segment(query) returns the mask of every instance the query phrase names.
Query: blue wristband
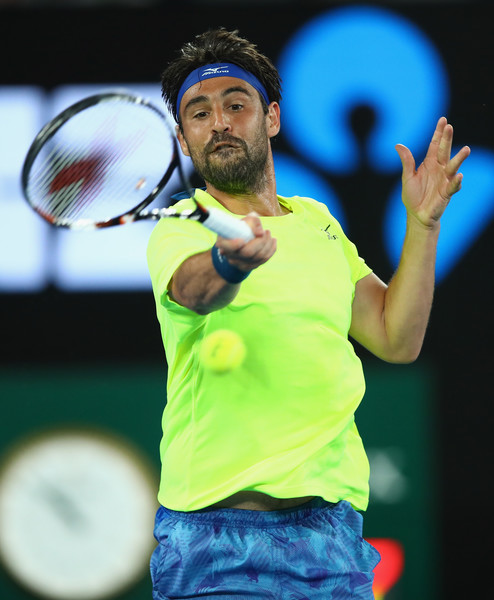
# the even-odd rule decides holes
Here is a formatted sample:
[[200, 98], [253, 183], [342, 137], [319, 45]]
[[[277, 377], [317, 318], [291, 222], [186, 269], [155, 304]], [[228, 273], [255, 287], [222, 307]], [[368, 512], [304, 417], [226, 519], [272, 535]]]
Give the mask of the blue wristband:
[[235, 284], [240, 282], [247, 278], [251, 271], [243, 271], [230, 264], [226, 258], [220, 253], [219, 249], [216, 245], [211, 248], [211, 253], [213, 265], [218, 274], [229, 283]]

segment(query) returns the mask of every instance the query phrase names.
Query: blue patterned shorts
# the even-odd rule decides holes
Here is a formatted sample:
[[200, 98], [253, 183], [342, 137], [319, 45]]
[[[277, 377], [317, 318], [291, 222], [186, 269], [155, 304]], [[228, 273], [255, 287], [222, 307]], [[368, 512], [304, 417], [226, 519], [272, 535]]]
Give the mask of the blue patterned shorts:
[[373, 571], [380, 558], [378, 552], [362, 538], [362, 516], [345, 501], [333, 504], [318, 498], [298, 507], [277, 511], [253, 511], [241, 509], [208, 509], [190, 512], [177, 512], [161, 507], [156, 515], [155, 536], [159, 543], [151, 558], [151, 571], [154, 600], [178, 600], [194, 598], [228, 600], [372, 600]]

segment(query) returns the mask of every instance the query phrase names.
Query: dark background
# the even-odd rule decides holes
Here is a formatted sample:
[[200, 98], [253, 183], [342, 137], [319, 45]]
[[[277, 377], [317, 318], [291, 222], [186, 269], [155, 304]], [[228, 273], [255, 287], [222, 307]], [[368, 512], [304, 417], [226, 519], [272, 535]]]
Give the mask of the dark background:
[[[429, 330], [420, 361], [434, 364], [436, 371], [435, 441], [439, 497], [437, 514], [439, 531], [441, 599], [471, 597], [478, 585], [483, 592], [490, 550], [490, 493], [492, 485], [492, 313], [492, 228], [490, 224], [437, 290]], [[237, 28], [275, 61], [288, 36], [312, 16], [337, 4], [311, 2], [262, 4], [237, 2], [234, 6], [224, 4], [183, 2], [151, 8], [62, 9], [6, 8], [0, 11], [1, 84], [36, 84], [49, 88], [63, 83], [156, 82], [164, 65], [182, 42], [213, 25]], [[117, 365], [159, 364], [164, 360], [151, 293], [103, 293], [71, 294], [49, 289], [39, 294], [0, 294], [0, 313], [2, 337], [0, 362], [4, 368], [60, 366], [100, 362]], [[486, 3], [411, 3], [382, 3], [409, 18], [436, 43], [450, 76], [451, 100], [448, 118], [455, 125], [455, 137], [463, 143], [490, 148], [494, 146], [492, 66], [494, 62], [491, 16]], [[383, 249], [369, 233], [369, 222], [380, 223], [390, 189], [389, 181], [362, 168], [357, 174], [330, 180], [342, 199], [355, 198], [364, 187], [372, 197], [373, 205], [355, 202], [345, 205], [348, 218], [348, 233], [366, 260], [383, 279], [389, 278], [392, 272]], [[363, 115], [364, 122], [355, 126], [362, 135], [373, 118]], [[375, 361], [359, 348], [364, 364]]]

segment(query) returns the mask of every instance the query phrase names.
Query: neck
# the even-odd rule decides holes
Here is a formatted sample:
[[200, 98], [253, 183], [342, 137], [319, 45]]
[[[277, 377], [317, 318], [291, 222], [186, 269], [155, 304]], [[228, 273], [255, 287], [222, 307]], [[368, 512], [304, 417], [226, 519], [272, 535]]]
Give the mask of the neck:
[[280, 204], [276, 195], [259, 193], [253, 194], [248, 193], [236, 195], [229, 194], [216, 189], [208, 184], [207, 187], [207, 192], [232, 213], [239, 215], [246, 215], [252, 212], [256, 213], [260, 216], [280, 216], [287, 213], [287, 209]]

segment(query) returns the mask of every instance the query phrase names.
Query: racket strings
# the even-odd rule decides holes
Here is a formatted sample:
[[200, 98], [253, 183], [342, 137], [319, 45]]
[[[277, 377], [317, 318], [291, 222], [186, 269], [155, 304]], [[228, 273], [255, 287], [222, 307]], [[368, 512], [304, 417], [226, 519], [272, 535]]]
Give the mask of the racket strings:
[[102, 159], [94, 158], [89, 158], [82, 152], [67, 153], [64, 149], [56, 148], [40, 170], [43, 174], [30, 190], [33, 196], [39, 199], [38, 210], [50, 216], [53, 220], [75, 218], [80, 214], [89, 200], [87, 192], [84, 188], [85, 183], [91, 187], [98, 178], [98, 165]]
[[[70, 155], [62, 155], [61, 159], [52, 168], [53, 174], [45, 179], [44, 185], [50, 188], [43, 190], [45, 201], [41, 208], [46, 209], [49, 205], [53, 216], [57, 219], [72, 220], [85, 217], [86, 209], [99, 193], [103, 185], [106, 174], [111, 176], [110, 167], [125, 154], [125, 150], [112, 152], [102, 147], [97, 146], [89, 153], [81, 153]], [[126, 150], [132, 152], [132, 146]]]
[[81, 219], [96, 222], [101, 222], [127, 212], [142, 203], [160, 181], [175, 157], [174, 147], [168, 126], [161, 115], [151, 109], [120, 100], [113, 100], [92, 106], [74, 115], [63, 124], [42, 147], [32, 165], [28, 183], [28, 196], [33, 207], [48, 220], [57, 224], [70, 224]]

